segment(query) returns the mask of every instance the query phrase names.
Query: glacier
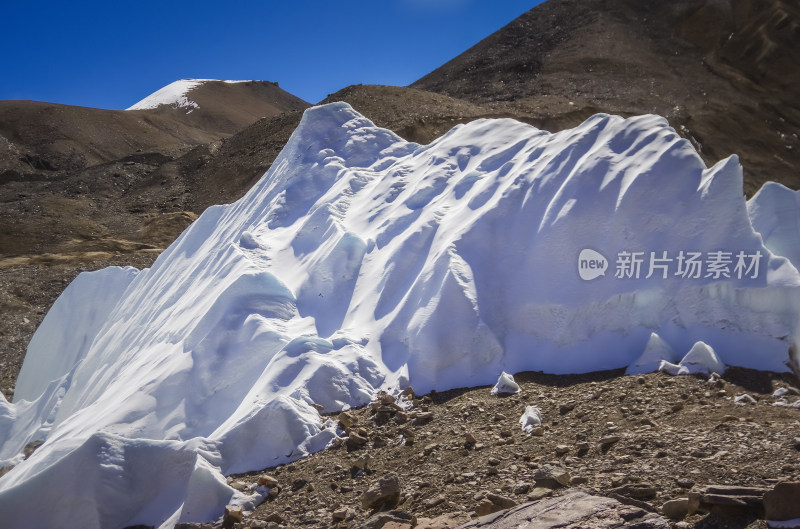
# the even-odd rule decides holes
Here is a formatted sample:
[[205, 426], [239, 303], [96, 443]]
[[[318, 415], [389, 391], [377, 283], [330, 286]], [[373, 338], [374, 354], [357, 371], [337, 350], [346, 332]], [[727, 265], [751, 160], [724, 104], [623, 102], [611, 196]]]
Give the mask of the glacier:
[[[208, 208], [148, 269], [113, 268], [81, 274], [58, 299], [31, 341], [12, 404], [0, 398], [0, 466], [17, 465], [0, 480], [0, 517], [9, 528], [121, 528], [139, 523], [169, 528], [180, 522], [218, 519], [227, 503], [251, 507], [265, 491], [247, 495], [230, 489], [223, 476], [287, 462], [324, 448], [338, 436], [333, 422], [324, 420], [312, 404], [330, 412], [368, 403], [379, 389], [395, 394], [411, 384], [418, 393], [494, 383], [500, 374], [531, 370], [569, 374], [624, 367], [635, 373], [686, 355], [700, 341], [721, 364], [784, 372], [796, 357], [800, 308], [800, 274], [791, 259], [753, 228], [742, 191], [742, 167], [734, 155], [708, 169], [692, 147], [659, 116], [621, 117], [599, 114], [573, 129], [552, 133], [509, 119], [485, 119], [457, 126], [427, 146], [410, 143], [369, 121], [343, 102], [310, 108], [272, 167], [244, 197], [232, 204]], [[28, 460], [22, 460], [26, 443], [46, 441]]]

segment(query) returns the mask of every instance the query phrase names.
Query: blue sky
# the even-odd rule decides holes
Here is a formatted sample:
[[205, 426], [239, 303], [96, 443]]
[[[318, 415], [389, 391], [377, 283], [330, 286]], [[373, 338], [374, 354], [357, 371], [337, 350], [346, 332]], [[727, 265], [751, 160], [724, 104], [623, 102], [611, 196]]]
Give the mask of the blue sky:
[[179, 78], [247, 79], [278, 81], [281, 87], [312, 103], [350, 84], [406, 85], [446, 62], [537, 4], [541, 0], [425, 0], [253, 1], [207, 2], [203, 0], [183, 3], [168, 1], [10, 1], [4, 2], [0, 40], [0, 99], [26, 99], [113, 109], [123, 109]]

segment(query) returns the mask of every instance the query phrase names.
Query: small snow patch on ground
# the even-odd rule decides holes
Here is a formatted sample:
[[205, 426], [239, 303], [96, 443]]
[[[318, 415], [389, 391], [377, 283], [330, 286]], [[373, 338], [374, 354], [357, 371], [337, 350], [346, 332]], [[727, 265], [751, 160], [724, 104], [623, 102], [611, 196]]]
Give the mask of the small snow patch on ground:
[[527, 406], [519, 421], [524, 432], [530, 435], [535, 427], [542, 425], [542, 415], [540, 410], [534, 406]]
[[519, 393], [521, 390], [520, 386], [516, 383], [512, 375], [502, 372], [497, 382], [491, 391], [491, 395], [506, 394], [512, 394]]

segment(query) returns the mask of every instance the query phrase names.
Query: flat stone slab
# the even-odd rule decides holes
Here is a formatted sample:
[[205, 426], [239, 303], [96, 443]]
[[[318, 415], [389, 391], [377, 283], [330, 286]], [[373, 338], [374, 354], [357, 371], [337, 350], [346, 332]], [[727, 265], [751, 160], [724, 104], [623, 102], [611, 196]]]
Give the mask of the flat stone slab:
[[655, 529], [669, 529], [670, 525], [667, 519], [659, 515], [630, 507], [610, 498], [591, 495], [580, 490], [569, 490], [560, 495], [520, 505], [481, 517], [459, 527], [459, 529], [612, 529], [620, 528]]

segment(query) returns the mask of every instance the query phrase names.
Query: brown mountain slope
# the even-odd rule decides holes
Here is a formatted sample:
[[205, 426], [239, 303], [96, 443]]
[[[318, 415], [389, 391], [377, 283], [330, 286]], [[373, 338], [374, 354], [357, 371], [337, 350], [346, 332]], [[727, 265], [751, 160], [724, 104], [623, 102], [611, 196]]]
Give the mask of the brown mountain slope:
[[28, 101], [0, 101], [0, 182], [30, 178], [43, 172], [72, 171], [122, 158], [138, 152], [156, 152], [172, 156], [186, 151], [187, 147], [203, 144], [229, 136], [265, 116], [273, 116], [285, 111], [307, 109], [307, 103], [267, 81], [251, 81], [239, 83], [205, 82], [186, 95], [200, 107], [187, 109], [164, 105], [152, 109], [123, 111], [97, 109]]
[[800, 185], [800, 142], [796, 136], [800, 125], [800, 105], [796, 98], [796, 87], [800, 85], [800, 5], [788, 0], [681, 0], [673, 3], [648, 0], [550, 0], [529, 11], [457, 57], [411, 85], [478, 103], [509, 104], [524, 112], [547, 112], [572, 117], [555, 123], [559, 127], [570, 126], [598, 111], [622, 114], [658, 113], [666, 116], [674, 127], [693, 141], [707, 161], [714, 162], [732, 153], [739, 154], [745, 167], [745, 191], [751, 195], [765, 180], [777, 180], [797, 189]]
[[[5, 316], [0, 323], [0, 388], [8, 394], [20, 367], [28, 341], [44, 314], [61, 291], [80, 271], [114, 265], [149, 266], [155, 258], [196, 216], [193, 210], [196, 197], [200, 197], [200, 209], [234, 194], [224, 194], [226, 174], [206, 173], [207, 182], [186, 176], [206, 164], [223, 139], [265, 116], [280, 116], [285, 111], [302, 110], [310, 105], [269, 82], [254, 81], [233, 83], [205, 82], [185, 95], [196, 103], [191, 109], [168, 105], [146, 110], [113, 111], [26, 101], [0, 101], [0, 295], [0, 311]], [[235, 188], [241, 195], [248, 183]]]

